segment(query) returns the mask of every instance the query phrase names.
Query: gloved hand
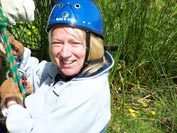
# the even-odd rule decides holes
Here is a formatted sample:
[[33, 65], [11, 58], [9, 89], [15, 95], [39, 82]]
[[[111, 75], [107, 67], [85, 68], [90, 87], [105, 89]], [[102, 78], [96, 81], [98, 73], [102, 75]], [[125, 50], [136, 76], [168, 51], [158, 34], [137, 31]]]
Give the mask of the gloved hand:
[[1, 0], [1, 4], [4, 15], [8, 18], [9, 22], [13, 24], [16, 24], [16, 21], [21, 21], [19, 20], [26, 21], [33, 21], [34, 19], [34, 15], [35, 5], [33, 0]]
[[22, 104], [23, 102], [22, 94], [21, 94], [19, 90], [18, 85], [16, 82], [15, 84], [12, 77], [10, 77], [10, 78], [4, 81], [0, 87], [0, 95], [2, 100], [1, 103], [6, 105], [6, 101], [8, 98], [12, 98], [13, 97], [15, 99], [17, 103]]
[[[1, 104], [2, 113], [7, 107], [9, 101], [10, 102], [12, 101], [18, 104], [23, 105], [23, 98], [21, 93], [19, 89], [19, 87], [17, 83], [14, 83], [14, 81], [12, 77], [11, 77], [7, 79], [2, 83], [2, 85], [0, 87]], [[29, 82], [27, 82], [27, 85], [25, 89], [26, 95], [30, 95], [33, 91], [33, 87], [31, 86]], [[4, 115], [5, 117], [5, 114]]]
[[[14, 83], [14, 81], [12, 77], [11, 77], [7, 79], [2, 83], [2, 85], [0, 87], [0, 93], [1, 99], [3, 99], [7, 97], [16, 97], [19, 99], [19, 103], [20, 101], [22, 102], [23, 100], [22, 95], [19, 89], [19, 87], [17, 83]], [[27, 81], [26, 84], [25, 93], [27, 96], [31, 94], [32, 92], [33, 94], [33, 90], [34, 90], [30, 83], [30, 82]]]
[[23, 55], [24, 51], [24, 47], [22, 43], [14, 38], [14, 37], [10, 32], [9, 34], [9, 42], [11, 45], [13, 51], [14, 57], [15, 55], [15, 59], [19, 59], [18, 58]]
[[[24, 47], [22, 43], [14, 38], [14, 37], [10, 32], [9, 35], [9, 42], [11, 45], [13, 52], [13, 53], [15, 57], [15, 59], [18, 59], [21, 55], [22, 57], [22, 55], [24, 51]], [[4, 57], [6, 53], [4, 47], [2, 43], [0, 41], [0, 57]]]

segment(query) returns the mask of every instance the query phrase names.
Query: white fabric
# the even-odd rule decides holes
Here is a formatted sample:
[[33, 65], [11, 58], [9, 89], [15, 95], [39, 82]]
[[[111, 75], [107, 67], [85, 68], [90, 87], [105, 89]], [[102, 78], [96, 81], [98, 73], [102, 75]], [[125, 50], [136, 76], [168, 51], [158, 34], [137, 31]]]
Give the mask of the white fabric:
[[[26, 109], [19, 105], [10, 106], [7, 110], [7, 116], [6, 123], [8, 130], [12, 133], [63, 133], [98, 133], [107, 125], [109, 121], [111, 116], [110, 107], [110, 93], [108, 80], [109, 70], [113, 65], [113, 61], [112, 57], [108, 53], [107, 56], [109, 62], [103, 70], [94, 75], [90, 77], [86, 77], [74, 78], [70, 81], [67, 82], [59, 81], [54, 85], [54, 78], [59, 69], [53, 63], [44, 61], [40, 63], [34, 58], [30, 57], [27, 53], [29, 49], [25, 49], [25, 55], [21, 58], [23, 63], [19, 66], [22, 70], [24, 67], [29, 79], [36, 89], [34, 93], [25, 99], [25, 103]], [[28, 57], [28, 62], [23, 60]], [[26, 65], [22, 64], [26, 62]]]
[[33, 21], [34, 19], [34, 15], [35, 5], [33, 1], [34, 0], [0, 0], [1, 2], [2, 9], [5, 16], [6, 16], [10, 23], [15, 24], [16, 24], [16, 22], [21, 20], [24, 21]]

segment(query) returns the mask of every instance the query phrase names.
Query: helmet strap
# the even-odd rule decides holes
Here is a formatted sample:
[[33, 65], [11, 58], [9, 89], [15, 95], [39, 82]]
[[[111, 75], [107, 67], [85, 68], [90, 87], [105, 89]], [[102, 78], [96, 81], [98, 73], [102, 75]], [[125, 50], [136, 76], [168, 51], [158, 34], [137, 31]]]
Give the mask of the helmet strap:
[[86, 51], [84, 63], [84, 67], [86, 67], [88, 64], [88, 59], [90, 48], [90, 31], [86, 31]]
[[101, 63], [103, 62], [103, 57], [101, 57], [101, 58], [89, 61], [88, 62], [88, 58], [90, 50], [90, 31], [86, 31], [86, 53], [83, 67], [84, 69], [88, 64], [92, 64]]

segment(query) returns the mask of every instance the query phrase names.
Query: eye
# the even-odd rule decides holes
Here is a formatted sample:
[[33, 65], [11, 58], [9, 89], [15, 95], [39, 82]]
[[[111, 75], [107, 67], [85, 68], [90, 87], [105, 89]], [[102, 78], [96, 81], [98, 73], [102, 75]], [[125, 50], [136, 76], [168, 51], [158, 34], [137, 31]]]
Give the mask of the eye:
[[72, 46], [74, 47], [78, 47], [82, 46], [82, 43], [80, 42], [72, 42]]
[[75, 8], [79, 9], [80, 8], [80, 4], [75, 4]]
[[75, 41], [70, 42], [73, 44], [80, 44], [82, 43]]
[[57, 47], [59, 47], [63, 45], [63, 43], [59, 41], [55, 41], [57, 42], [52, 42], [51, 45]]

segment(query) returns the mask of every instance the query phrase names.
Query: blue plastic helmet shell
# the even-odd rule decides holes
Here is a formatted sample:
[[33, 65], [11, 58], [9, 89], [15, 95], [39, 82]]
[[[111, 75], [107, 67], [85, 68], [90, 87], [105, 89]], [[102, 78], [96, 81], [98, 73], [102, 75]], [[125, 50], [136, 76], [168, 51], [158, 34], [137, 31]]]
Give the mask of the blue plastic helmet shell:
[[99, 9], [94, 2], [91, 1], [93, 0], [59, 0], [59, 2], [55, 4], [55, 5], [53, 8], [49, 17], [47, 28], [47, 33], [51, 28], [52, 26], [57, 25], [65, 25], [73, 27], [77, 27], [82, 29], [90, 31], [102, 37], [103, 37], [103, 21], [101, 13]]

